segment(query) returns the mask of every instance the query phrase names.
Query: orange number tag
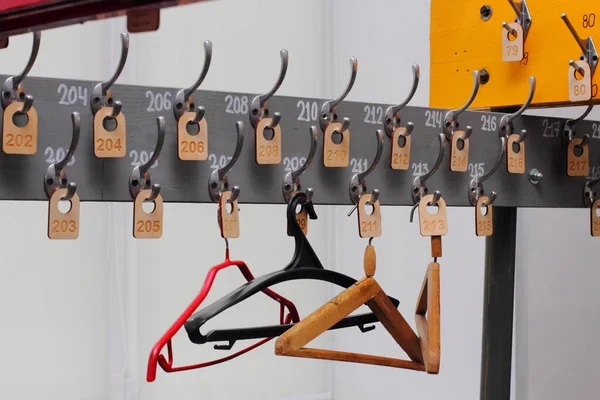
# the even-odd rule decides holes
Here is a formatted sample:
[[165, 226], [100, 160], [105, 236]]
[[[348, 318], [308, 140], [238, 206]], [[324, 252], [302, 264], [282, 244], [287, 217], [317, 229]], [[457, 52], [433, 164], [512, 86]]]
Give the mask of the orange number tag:
[[[177, 127], [178, 141], [178, 156], [180, 160], [206, 160], [208, 157], [208, 146], [207, 142], [208, 136], [208, 130], [206, 118], [202, 118], [196, 125], [192, 122], [196, 114], [193, 112], [186, 112], [179, 118]], [[196, 132], [193, 134], [188, 131], [188, 125], [191, 125], [191, 132]]]
[[588, 176], [589, 172], [589, 146], [586, 144], [585, 146], [581, 146], [582, 140], [581, 138], [577, 138], [570, 141], [568, 146], [567, 161], [567, 176]]
[[[325, 132], [324, 136], [323, 157], [323, 162], [325, 167], [347, 167], [349, 164], [350, 136], [350, 131], [348, 128], [344, 133], [340, 133], [342, 125], [341, 122], [330, 123]], [[333, 140], [333, 136], [336, 131], [336, 136], [341, 134], [341, 141], [336, 144]]]
[[410, 161], [411, 141], [411, 136], [405, 136], [406, 128], [402, 127], [399, 127], [394, 129], [392, 136], [391, 157], [391, 168], [395, 170], [408, 170]]
[[525, 173], [525, 142], [523, 141], [519, 143], [516, 141], [521, 137], [517, 134], [512, 134], [508, 136], [507, 147], [507, 172], [515, 174], [521, 174]]
[[[522, 61], [524, 52], [523, 28], [519, 23], [513, 22], [507, 24], [507, 25], [511, 32], [504, 28], [502, 28], [502, 60], [506, 62]], [[512, 32], [516, 33], [516, 37]]]
[[600, 199], [594, 202], [591, 208], [591, 235], [595, 237], [600, 236], [600, 216], [598, 215], [600, 206]]
[[17, 126], [13, 121], [13, 116], [19, 113], [23, 106], [22, 102], [13, 102], [4, 109], [3, 119], [2, 148], [4, 153], [9, 154], [14, 154], [31, 155], [37, 153], [38, 131], [38, 115], [33, 105], [26, 115], [27, 118], [26, 125], [22, 127]]
[[569, 98], [571, 102], [587, 101], [591, 99], [591, 72], [589, 64], [581, 59], [574, 62], [578, 67], [583, 69], [583, 77], [573, 66], [569, 66], [568, 72], [569, 94]]
[[[493, 205], [488, 205], [486, 206], [482, 204], [489, 202], [489, 198], [486, 196], [480, 196], [475, 206], [476, 236], [491, 236], [493, 233]], [[485, 216], [483, 213], [485, 210]]]
[[[305, 236], [307, 235], [308, 225], [308, 214], [306, 209], [302, 204], [300, 211], [296, 213], [296, 221], [297, 221], [300, 228]], [[290, 230], [289, 225], [288, 228], [288, 236], [293, 236]]]
[[430, 213], [427, 208], [429, 203], [433, 200], [434, 194], [423, 196], [419, 204], [419, 210], [420, 232], [422, 236], [441, 236], [446, 235], [448, 231], [447, 222], [446, 204], [443, 198], [439, 198], [437, 205], [437, 212], [433, 214]]
[[457, 172], [467, 172], [469, 150], [469, 139], [464, 140], [465, 132], [461, 130], [453, 131], [451, 142], [450, 163], [450, 170]]
[[[272, 118], [262, 118], [257, 125], [255, 130], [256, 144], [256, 152], [255, 156], [257, 164], [279, 164], [281, 161], [281, 127], [279, 124], [273, 128], [268, 128], [268, 125], [272, 123]], [[265, 136], [265, 132], [270, 130], [273, 136], [268, 140]]]
[[103, 107], [98, 110], [94, 116], [94, 152], [97, 158], [121, 158], [125, 156], [126, 152], [126, 119], [122, 111], [114, 118], [116, 125], [115, 130], [109, 131], [105, 128], [105, 121], [111, 120], [110, 115], [112, 111], [112, 107]]
[[49, 203], [48, 238], [53, 239], [77, 239], [79, 232], [80, 201], [78, 195], [75, 193], [71, 199], [66, 201], [70, 201], [70, 209], [64, 214], [59, 208], [59, 203], [63, 197], [67, 194], [67, 189], [62, 188], [53, 192], [50, 198]]
[[221, 193], [219, 201], [219, 208], [218, 212], [221, 235], [224, 238], [238, 238], [240, 233], [239, 226], [239, 218], [238, 201], [229, 201], [232, 195], [232, 191], [226, 191]]
[[381, 237], [381, 221], [380, 204], [378, 200], [373, 203], [369, 203], [373, 196], [370, 194], [364, 194], [359, 198], [358, 209], [359, 234], [361, 238]]
[[163, 226], [163, 200], [161, 195], [158, 195], [156, 199], [153, 200], [154, 204], [154, 210], [148, 214], [143, 208], [143, 203], [151, 194], [151, 190], [141, 190], [135, 199], [134, 206], [134, 219], [133, 234], [134, 238], [159, 238], [162, 236]]

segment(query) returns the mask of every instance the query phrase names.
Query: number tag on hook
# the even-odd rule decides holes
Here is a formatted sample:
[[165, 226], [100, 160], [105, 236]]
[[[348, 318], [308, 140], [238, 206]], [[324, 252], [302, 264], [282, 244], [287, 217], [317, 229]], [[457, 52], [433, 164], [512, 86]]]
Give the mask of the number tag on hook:
[[61, 188], [53, 192], [49, 200], [49, 204], [48, 235], [49, 239], [77, 239], [79, 234], [80, 201], [76, 192], [70, 200], [70, 209], [64, 214], [59, 208], [59, 202], [67, 195], [67, 188]]
[[[591, 100], [591, 70], [589, 64], [582, 60], [577, 60], [573, 62], [576, 67], [570, 65], [568, 71], [569, 95], [570, 102], [577, 102]], [[577, 71], [578, 70], [583, 72], [583, 76]]]
[[219, 201], [219, 208], [218, 212], [221, 235], [224, 238], [239, 238], [239, 218], [238, 201], [229, 201], [232, 195], [232, 191], [226, 191], [221, 193]]
[[[196, 112], [185, 112], [178, 120], [177, 130], [178, 144], [178, 156], [180, 160], [194, 160], [199, 161], [208, 159], [208, 128], [206, 118], [203, 117], [196, 125], [193, 121], [196, 115]], [[188, 125], [191, 125], [192, 132], [197, 132], [193, 134], [188, 132]]]
[[520, 138], [520, 134], [512, 134], [508, 136], [507, 147], [507, 172], [515, 174], [524, 174], [525, 172], [526, 161], [525, 160], [525, 141], [517, 142]]
[[450, 158], [450, 170], [456, 172], [467, 172], [469, 150], [469, 139], [464, 139], [465, 135], [465, 132], [461, 130], [457, 130], [452, 133], [451, 145]]
[[[347, 167], [349, 164], [350, 136], [350, 131], [348, 128], [345, 132], [341, 133], [342, 126], [342, 122], [336, 122], [328, 125], [325, 131], [324, 135], [323, 162], [325, 167]], [[341, 141], [337, 145], [333, 140], [334, 133], [341, 136]]]
[[411, 136], [405, 136], [407, 128], [403, 127], [398, 127], [394, 129], [392, 136], [391, 157], [391, 169], [398, 170], [408, 170], [410, 163], [411, 140]]
[[[11, 154], [32, 155], [37, 152], [38, 132], [38, 116], [36, 110], [32, 105], [25, 115], [19, 111], [23, 108], [23, 102], [13, 102], [7, 106], [3, 113], [2, 148], [4, 153]], [[22, 127], [16, 125], [13, 119], [16, 115], [17, 118], [25, 118], [26, 125]]]
[[[381, 221], [380, 204], [378, 200], [371, 204], [372, 194], [364, 194], [359, 198], [358, 209], [359, 234], [361, 238], [366, 238], [381, 237]], [[372, 212], [365, 210], [365, 206], [370, 207]]]
[[595, 237], [596, 237], [600, 236], [600, 216], [598, 216], [598, 210], [600, 207], [600, 198], [593, 203], [593, 204], [591, 208], [591, 235]]
[[524, 54], [524, 35], [522, 26], [516, 22], [511, 22], [506, 24], [506, 28], [502, 27], [502, 60], [505, 62], [509, 62], [522, 61]]
[[433, 199], [435, 195], [431, 194], [429, 195], [423, 196], [419, 204], [419, 214], [420, 232], [422, 236], [441, 236], [446, 235], [448, 231], [447, 222], [446, 204], [443, 198], [440, 197], [437, 203], [437, 211], [434, 215], [430, 213], [427, 208], [429, 204]]
[[[489, 196], [480, 196], [476, 204], [475, 209], [476, 233], [477, 236], [492, 236], [493, 232], [493, 205], [483, 205], [489, 202]], [[485, 215], [481, 212], [485, 210]]]
[[[113, 109], [112, 107], [102, 107], [94, 114], [94, 152], [97, 158], [121, 158], [125, 156], [126, 152], [126, 121], [123, 112], [119, 112], [119, 114], [113, 118], [111, 116]], [[116, 123], [115, 129], [110, 131], [105, 127], [105, 123]]]
[[163, 200], [160, 194], [153, 200], [154, 204], [154, 209], [151, 213], [146, 213], [143, 208], [144, 201], [150, 197], [152, 192], [148, 189], [139, 192], [135, 199], [134, 206], [134, 221], [133, 234], [134, 238], [159, 238], [162, 236], [163, 226]]
[[[302, 204], [300, 212], [296, 212], [296, 219], [300, 228], [305, 236], [307, 235], [308, 225], [308, 218], [309, 220], [308, 214], [306, 208]], [[293, 236], [288, 225], [288, 236]], [[294, 195], [293, 193], [292, 196]]]
[[[262, 118], [258, 123], [255, 130], [256, 140], [256, 160], [257, 164], [280, 164], [281, 160], [281, 127], [278, 123], [275, 127], [270, 127], [273, 120], [272, 118]], [[272, 134], [272, 138], [269, 139], [265, 138], [265, 131], [269, 131], [270, 130]]]
[[567, 176], [588, 176], [589, 170], [589, 146], [586, 144], [585, 146], [581, 146], [583, 139], [579, 138], [575, 138], [569, 142], [567, 157]]

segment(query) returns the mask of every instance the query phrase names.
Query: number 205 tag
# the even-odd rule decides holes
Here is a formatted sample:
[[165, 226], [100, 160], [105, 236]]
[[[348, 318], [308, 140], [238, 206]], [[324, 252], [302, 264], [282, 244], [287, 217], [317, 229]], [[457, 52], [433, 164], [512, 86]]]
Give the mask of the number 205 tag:
[[163, 224], [163, 200], [160, 194], [154, 200], [154, 209], [151, 213], [146, 213], [143, 208], [143, 202], [151, 196], [151, 190], [141, 190], [135, 199], [134, 206], [134, 219], [133, 234], [134, 238], [159, 238], [162, 236]]

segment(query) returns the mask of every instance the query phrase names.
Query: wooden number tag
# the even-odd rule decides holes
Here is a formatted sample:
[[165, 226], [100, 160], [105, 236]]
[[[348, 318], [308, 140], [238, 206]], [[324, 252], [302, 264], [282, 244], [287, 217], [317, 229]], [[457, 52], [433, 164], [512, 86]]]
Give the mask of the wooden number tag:
[[323, 162], [325, 167], [347, 167], [349, 164], [350, 136], [350, 131], [348, 128], [342, 135], [341, 142], [338, 144], [334, 143], [332, 139], [334, 132], [339, 132], [342, 126], [341, 122], [330, 123], [325, 132], [324, 136], [323, 157]]
[[598, 210], [600, 207], [600, 199], [594, 202], [591, 208], [591, 235], [595, 237], [596, 237], [600, 236], [600, 218], [598, 215]]
[[238, 201], [228, 202], [232, 195], [232, 191], [226, 191], [221, 193], [219, 203], [219, 219], [221, 234], [222, 238], [239, 238], [239, 220]]
[[569, 84], [569, 98], [571, 102], [587, 101], [591, 99], [591, 72], [589, 64], [581, 59], [574, 62], [578, 67], [583, 69], [583, 77], [578, 73], [574, 67], [569, 66], [568, 80]]
[[[484, 203], [486, 203], [490, 200], [487, 196], [480, 196], [476, 204], [475, 209], [476, 213], [475, 217], [476, 225], [476, 236], [491, 236], [493, 233], [493, 206], [489, 205], [485, 206]], [[486, 212], [485, 216], [482, 212], [484, 208]]]
[[[511, 32], [504, 28], [502, 28], [502, 61], [508, 62], [521, 61], [523, 58], [524, 39], [523, 41], [523, 27], [518, 23], [517, 22], [506, 23]], [[516, 32], [516, 36], [513, 36], [512, 32]]]
[[374, 276], [376, 269], [376, 255], [375, 248], [370, 244], [365, 248], [364, 259], [364, 268], [365, 276], [370, 277]]
[[430, 214], [427, 208], [428, 204], [433, 200], [433, 194], [423, 196], [419, 204], [419, 210], [420, 232], [422, 236], [441, 236], [446, 235], [448, 231], [447, 222], [446, 204], [443, 198], [439, 198], [437, 205], [438, 211], [434, 214]]
[[[206, 118], [202, 118], [196, 125], [192, 121], [196, 114], [193, 112], [186, 112], [179, 118], [177, 127], [178, 143], [178, 156], [180, 160], [206, 160], [208, 157], [208, 147], [207, 142], [208, 134], [208, 130]], [[197, 131], [195, 134], [189, 134], [187, 128], [190, 123], [192, 126], [192, 132]]]
[[[267, 128], [272, 122], [272, 118], [262, 118], [257, 125], [255, 130], [256, 142], [256, 160], [257, 164], [279, 164], [281, 161], [281, 127], [279, 124], [273, 128]], [[265, 138], [264, 133], [265, 129], [272, 129], [273, 136], [270, 140]]]
[[71, 207], [68, 212], [64, 213], [59, 210], [59, 201], [67, 194], [67, 189], [62, 188], [54, 191], [50, 198], [49, 203], [48, 235], [49, 239], [77, 239], [79, 234], [80, 201], [76, 192], [70, 200]]
[[[306, 209], [303, 205], [300, 211], [296, 213], [296, 219], [300, 228], [305, 236], [307, 235], [308, 221], [308, 214]], [[293, 235], [290, 230], [288, 225], [288, 236], [293, 236]]]
[[[405, 136], [406, 128], [402, 127], [399, 127], [394, 129], [392, 136], [391, 157], [391, 168], [395, 170], [408, 170], [410, 161], [411, 141], [411, 136]], [[400, 143], [404, 143], [401, 147]]]
[[515, 174], [524, 174], [526, 161], [525, 160], [525, 142], [523, 141], [519, 143], [515, 142], [521, 137], [517, 134], [512, 134], [508, 136], [507, 149], [507, 172]]
[[125, 156], [126, 152], [126, 119], [122, 111], [115, 117], [116, 123], [116, 128], [112, 131], [108, 131], [104, 126], [104, 120], [111, 117], [112, 107], [103, 107], [98, 110], [94, 116], [94, 152], [97, 158], [121, 158]]
[[[469, 150], [469, 139], [464, 140], [465, 132], [461, 130], [453, 131], [451, 143], [450, 162], [450, 170], [457, 172], [467, 172]], [[458, 148], [462, 145], [462, 149]]]
[[143, 203], [151, 194], [151, 190], [141, 190], [135, 199], [134, 206], [134, 221], [133, 234], [134, 238], [159, 238], [162, 236], [163, 226], [163, 200], [160, 194], [153, 200], [155, 208], [151, 213], [146, 213], [143, 208]]
[[[358, 208], [359, 234], [361, 238], [381, 237], [381, 223], [380, 204], [378, 200], [374, 203], [370, 203], [372, 196], [371, 194], [364, 194], [359, 198]], [[370, 215], [365, 209], [366, 205], [372, 205], [372, 212]]]
[[[589, 146], [586, 144], [585, 146], [581, 146], [583, 139], [579, 138], [571, 140], [568, 145], [567, 164], [567, 176], [588, 176], [589, 172]], [[579, 152], [576, 154], [575, 152]]]
[[26, 114], [28, 119], [26, 125], [22, 127], [17, 126], [13, 121], [13, 116], [18, 115], [23, 106], [22, 102], [13, 102], [4, 109], [3, 120], [2, 148], [4, 153], [9, 154], [33, 155], [37, 152], [38, 132], [38, 115], [33, 105]]

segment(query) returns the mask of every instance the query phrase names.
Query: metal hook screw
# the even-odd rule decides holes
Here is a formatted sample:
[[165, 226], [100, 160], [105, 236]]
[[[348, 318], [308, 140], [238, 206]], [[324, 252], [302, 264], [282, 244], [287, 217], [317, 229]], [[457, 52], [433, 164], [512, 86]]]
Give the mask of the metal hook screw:
[[[21, 73], [16, 76], [13, 76], [6, 79], [2, 87], [3, 96], [1, 96], [2, 106], [5, 108], [12, 103], [19, 100], [19, 87], [32, 68], [38, 55], [41, 38], [41, 32], [37, 31], [33, 33], [33, 42], [30, 56], [25, 67]], [[27, 107], [24, 104], [23, 108], [29, 110], [31, 106]], [[33, 103], [33, 97], [31, 97], [31, 103]], [[21, 111], [25, 113], [27, 111]]]
[[[283, 196], [287, 204], [290, 201], [294, 192], [301, 190], [300, 177], [308, 168], [312, 162], [316, 153], [318, 140], [318, 130], [316, 126], [312, 126], [309, 128], [310, 146], [308, 155], [305, 162], [296, 170], [285, 174], [283, 181]], [[307, 190], [307, 199], [308, 197], [308, 188]]]
[[166, 124], [165, 119], [162, 115], [156, 118], [157, 123], [158, 133], [157, 140], [154, 151], [151, 153], [151, 157], [145, 164], [135, 167], [132, 171], [129, 180], [129, 186], [131, 195], [135, 199], [139, 192], [146, 189], [152, 189], [154, 185], [151, 185], [151, 179], [149, 171], [152, 166], [157, 160], [162, 150], [166, 131]]
[[535, 168], [534, 168], [529, 172], [528, 176], [529, 180], [532, 184], [537, 185], [543, 179], [543, 175], [540, 171]]
[[244, 125], [242, 121], [237, 121], [236, 126], [237, 137], [235, 149], [231, 159], [224, 167], [213, 170], [209, 179], [208, 185], [210, 198], [215, 202], [219, 201], [221, 193], [227, 190], [229, 185], [228, 182], [227, 173], [237, 161], [241, 153], [244, 140]]
[[[395, 106], [390, 106], [386, 111], [384, 125], [385, 133], [390, 137], [392, 136], [393, 132], [400, 124], [400, 117], [399, 113], [412, 99], [418, 87], [420, 76], [420, 69], [418, 64], [412, 64], [413, 80], [410, 92], [403, 102]], [[409, 136], [415, 126], [409, 122], [405, 136]]]
[[288, 51], [285, 49], [280, 50], [281, 64], [279, 75], [275, 84], [269, 92], [261, 96], [257, 96], [253, 98], [249, 112], [250, 121], [253, 127], [257, 126], [261, 118], [265, 117], [265, 111], [268, 100], [275, 94], [283, 82], [285, 78], [288, 66], [289, 58]]
[[[71, 114], [72, 124], [72, 136], [70, 145], [64, 158], [59, 162], [51, 164], [46, 171], [44, 179], [44, 185], [46, 193], [49, 197], [57, 190], [61, 188], [68, 188], [68, 181], [65, 168], [74, 155], [79, 141], [81, 126], [81, 120], [79, 112], [74, 112]], [[75, 189], [70, 190], [76, 190], [76, 186]]]
[[353, 57], [350, 58], [351, 74], [350, 79], [343, 93], [337, 99], [324, 102], [321, 108], [320, 123], [321, 128], [324, 133], [328, 126], [333, 120], [333, 116], [336, 112], [336, 107], [344, 100], [351, 90], [353, 86], [356, 79], [357, 74], [358, 64], [357, 58]]
[[[204, 63], [200, 74], [196, 81], [188, 88], [179, 90], [176, 95], [173, 104], [173, 110], [176, 121], [186, 112], [193, 111], [190, 103], [191, 97], [200, 86], [206, 77], [212, 60], [212, 41], [206, 40], [203, 44], [204, 47], [205, 57]], [[199, 115], [197, 110], [195, 118], [199, 120], [196, 121], [197, 124], [202, 118], [198, 118]]]
[[110, 79], [95, 86], [91, 94], [90, 103], [92, 111], [94, 115], [104, 106], [113, 106], [110, 90], [113, 85], [121, 74], [127, 59], [129, 47], [129, 33], [121, 33], [120, 37], [121, 39], [121, 56], [116, 70]]

